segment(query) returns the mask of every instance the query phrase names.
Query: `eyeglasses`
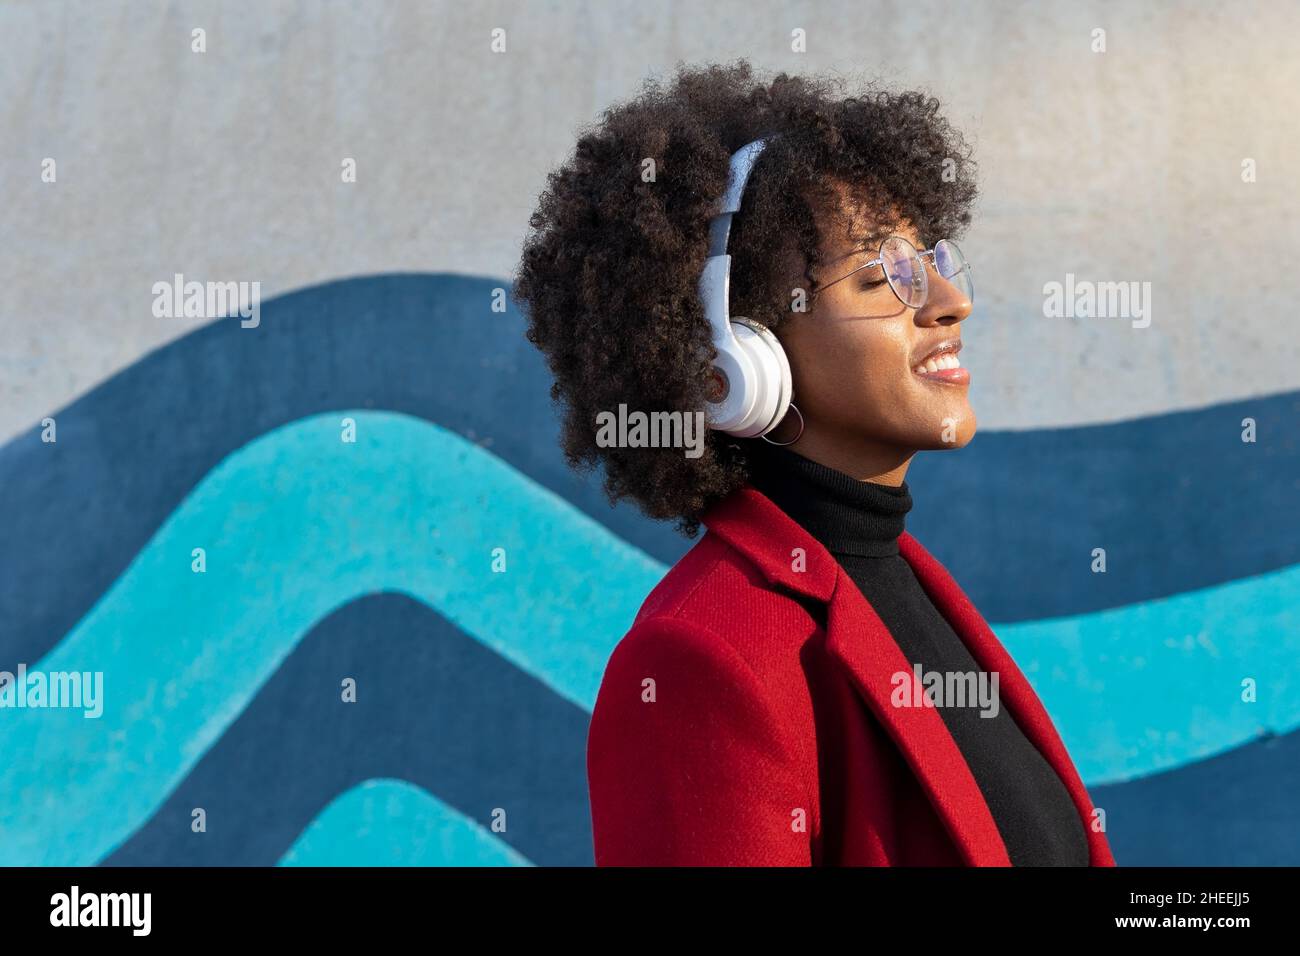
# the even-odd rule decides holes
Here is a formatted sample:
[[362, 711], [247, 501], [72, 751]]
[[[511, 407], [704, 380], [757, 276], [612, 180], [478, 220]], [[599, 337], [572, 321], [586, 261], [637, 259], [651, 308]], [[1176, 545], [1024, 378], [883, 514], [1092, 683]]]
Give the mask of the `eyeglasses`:
[[970, 264], [954, 241], [945, 238], [938, 241], [932, 249], [919, 252], [905, 237], [889, 236], [881, 242], [878, 258], [862, 264], [822, 288], [828, 287], [864, 269], [880, 266], [894, 294], [907, 308], [920, 309], [928, 298], [928, 279], [925, 267], [925, 259], [933, 260], [936, 272], [943, 278], [953, 283], [968, 301], [973, 301], [973, 287]]

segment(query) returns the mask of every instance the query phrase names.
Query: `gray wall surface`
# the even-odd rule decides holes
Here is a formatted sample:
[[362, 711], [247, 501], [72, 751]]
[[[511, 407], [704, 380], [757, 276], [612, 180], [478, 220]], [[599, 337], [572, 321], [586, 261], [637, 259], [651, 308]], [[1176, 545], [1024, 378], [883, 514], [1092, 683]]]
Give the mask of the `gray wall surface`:
[[[983, 198], [966, 249], [977, 270], [977, 310], [965, 333], [981, 427], [1018, 429], [1115, 420], [1288, 390], [1300, 382], [1291, 261], [1300, 239], [1297, 175], [1300, 5], [1281, 2], [946, 3], [632, 2], [104, 2], [0, 4], [0, 229], [0, 441], [17, 433], [198, 322], [153, 317], [151, 284], [180, 272], [191, 278], [261, 281], [263, 298], [333, 278], [387, 271], [448, 271], [507, 279], [515, 264], [525, 224], [548, 171], [572, 150], [575, 129], [674, 64], [749, 58], [759, 67], [799, 72], [831, 71], [932, 90], [977, 146]], [[1070, 273], [1090, 280], [1151, 282], [1152, 325], [1141, 330], [1122, 319], [1052, 319], [1042, 315], [1043, 285]], [[342, 158], [357, 159], [358, 182], [340, 182]], [[490, 52], [491, 30], [506, 29], [507, 52]], [[191, 52], [191, 29], [207, 32], [207, 52]], [[57, 161], [57, 183], [40, 179], [46, 156]], [[795, 29], [807, 31], [807, 53], [790, 51]], [[1242, 182], [1241, 163], [1257, 163], [1257, 182]], [[1106, 30], [1106, 53], [1091, 50], [1096, 28]]]

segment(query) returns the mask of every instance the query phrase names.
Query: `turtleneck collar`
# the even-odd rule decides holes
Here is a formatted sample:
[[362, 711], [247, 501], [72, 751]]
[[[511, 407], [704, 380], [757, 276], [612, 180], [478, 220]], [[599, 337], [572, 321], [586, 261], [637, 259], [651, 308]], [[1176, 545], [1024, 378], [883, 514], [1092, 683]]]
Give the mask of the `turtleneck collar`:
[[750, 457], [752, 485], [803, 527], [831, 553], [878, 557], [899, 554], [898, 538], [905, 529], [905, 518], [913, 503], [906, 482], [896, 486], [858, 480], [844, 473], [810, 460], [787, 449], [757, 442], [761, 445]]

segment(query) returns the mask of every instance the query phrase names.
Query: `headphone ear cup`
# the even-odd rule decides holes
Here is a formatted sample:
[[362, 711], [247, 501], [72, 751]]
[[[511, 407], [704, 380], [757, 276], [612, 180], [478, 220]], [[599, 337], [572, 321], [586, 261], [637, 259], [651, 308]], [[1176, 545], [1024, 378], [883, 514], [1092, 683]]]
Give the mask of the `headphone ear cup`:
[[792, 398], [792, 375], [787, 356], [782, 345], [771, 330], [755, 323], [755, 328], [761, 339], [771, 350], [777, 362], [778, 370], [776, 378], [776, 402], [772, 417], [759, 435], [764, 435], [776, 428], [787, 414]]
[[[786, 415], [792, 395], [792, 379], [787, 356], [776, 337], [767, 327], [747, 319], [735, 319], [733, 325], [737, 340], [744, 342], [759, 370], [759, 382], [753, 415], [744, 424], [743, 437], [758, 437], [774, 429]], [[741, 334], [742, 327], [748, 334]]]
[[715, 355], [712, 365], [714, 374], [718, 379], [720, 399], [706, 403], [706, 416], [710, 428], [731, 433], [753, 417], [758, 373], [753, 359], [745, 347], [734, 338], [720, 346], [715, 346]]
[[779, 393], [779, 379], [780, 365], [771, 348], [752, 324], [744, 320], [732, 320], [731, 327], [736, 341], [750, 361], [754, 369], [754, 373], [747, 383], [750, 387], [753, 400], [749, 413], [727, 432], [737, 437], [753, 437], [761, 433], [773, 415]]

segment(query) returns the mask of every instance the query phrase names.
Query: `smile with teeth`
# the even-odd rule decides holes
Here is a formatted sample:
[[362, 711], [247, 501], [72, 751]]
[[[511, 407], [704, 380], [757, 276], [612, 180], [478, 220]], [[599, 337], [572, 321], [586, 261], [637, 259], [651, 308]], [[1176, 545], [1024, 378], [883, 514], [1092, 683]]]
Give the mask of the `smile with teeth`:
[[962, 367], [957, 355], [960, 345], [956, 347], [942, 350], [929, 356], [926, 360], [913, 368], [912, 372], [925, 381], [943, 385], [966, 386], [970, 381], [970, 372]]
[[940, 370], [960, 368], [960, 361], [955, 353], [945, 353], [930, 358], [925, 362], [915, 367], [913, 371], [918, 374], [929, 372], [935, 372]]

